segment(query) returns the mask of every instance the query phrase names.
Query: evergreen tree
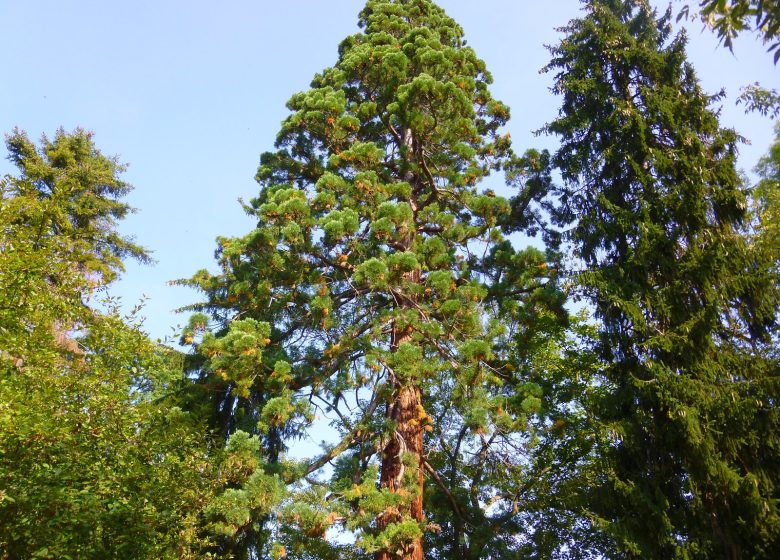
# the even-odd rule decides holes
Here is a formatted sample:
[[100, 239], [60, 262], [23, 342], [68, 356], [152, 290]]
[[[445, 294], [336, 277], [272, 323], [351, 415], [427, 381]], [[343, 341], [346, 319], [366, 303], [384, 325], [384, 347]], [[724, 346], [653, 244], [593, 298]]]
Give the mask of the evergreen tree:
[[119, 199], [130, 187], [118, 179], [119, 165], [96, 150], [90, 135], [79, 130], [70, 134], [59, 130], [53, 142], [44, 139], [40, 150], [18, 131], [6, 138], [11, 160], [18, 166], [19, 176], [5, 176], [0, 183], [0, 528], [0, 558], [201, 558], [200, 511], [216, 477], [202, 437], [192, 418], [162, 401], [181, 377], [182, 359], [150, 342], [133, 320], [122, 319], [114, 302], [108, 301], [100, 313], [86, 304], [121, 268], [121, 257], [128, 253], [146, 259], [145, 251], [117, 233], [114, 222], [130, 209]]
[[735, 169], [738, 135], [721, 127], [711, 104], [719, 98], [704, 95], [685, 56], [685, 34], [672, 35], [669, 12], [658, 18], [645, 1], [589, 0], [584, 17], [570, 22], [547, 70], [556, 72], [554, 91], [564, 97], [559, 117], [545, 128], [563, 141], [553, 160], [562, 177], [556, 220], [569, 228], [567, 236], [583, 269], [576, 277], [601, 322], [599, 352], [605, 368], [603, 395], [591, 410], [605, 437], [598, 484], [583, 496], [593, 521], [615, 540], [620, 556], [636, 558], [766, 558], [778, 555], [780, 524], [778, 508], [778, 369], [769, 356], [770, 333], [777, 311], [777, 294], [768, 263], [748, 244], [745, 189]]
[[[218, 240], [219, 274], [202, 271], [186, 282], [207, 294], [183, 339], [197, 347], [194, 405], [206, 403], [214, 425], [233, 441], [261, 436], [260, 461], [251, 476], [265, 476], [263, 495], [281, 479], [290, 484], [290, 493], [274, 490], [275, 510], [287, 529], [266, 522], [264, 535], [259, 528], [269, 511], [267, 499], [257, 499], [256, 483], [234, 481], [210, 511], [220, 523], [227, 547], [243, 544], [245, 556], [271, 538], [270, 553], [305, 558], [344, 558], [369, 553], [378, 559], [423, 557], [424, 540], [430, 557], [505, 558], [518, 549], [516, 514], [521, 502], [529, 420], [541, 407], [541, 386], [523, 378], [510, 359], [520, 332], [537, 315], [565, 321], [553, 268], [539, 250], [516, 251], [502, 236], [499, 226], [511, 212], [508, 200], [476, 185], [493, 171], [522, 163], [511, 157], [509, 137], [499, 132], [510, 112], [487, 91], [491, 78], [483, 63], [466, 44], [461, 28], [430, 0], [370, 0], [359, 16], [364, 31], [342, 41], [337, 63], [314, 78], [311, 90], [293, 95], [274, 152], [263, 154], [257, 176], [262, 192], [244, 209], [258, 220], [258, 226], [245, 237]], [[316, 415], [329, 420], [341, 439], [310, 463], [296, 463], [283, 458], [284, 443], [307, 432]], [[341, 527], [357, 535], [357, 549], [322, 540], [330, 527]], [[326, 482], [322, 469], [332, 463], [333, 476]]]
[[68, 242], [68, 258], [77, 263], [83, 274], [100, 276], [96, 280], [105, 283], [112, 281], [123, 268], [122, 259], [129, 257], [142, 262], [151, 261], [147, 251], [116, 231], [117, 220], [121, 220], [134, 209], [121, 200], [132, 188], [118, 178], [124, 167], [114, 158], [106, 157], [95, 148], [91, 133], [78, 129], [71, 134], [59, 129], [51, 141], [44, 135], [39, 150], [22, 131], [17, 130], [7, 137], [8, 158], [20, 171], [19, 177], [6, 177], [6, 187], [10, 195], [21, 200], [37, 200], [45, 204], [46, 214], [33, 222], [24, 210], [12, 221], [17, 225], [35, 228], [36, 241], [40, 242], [54, 236], [61, 242]]

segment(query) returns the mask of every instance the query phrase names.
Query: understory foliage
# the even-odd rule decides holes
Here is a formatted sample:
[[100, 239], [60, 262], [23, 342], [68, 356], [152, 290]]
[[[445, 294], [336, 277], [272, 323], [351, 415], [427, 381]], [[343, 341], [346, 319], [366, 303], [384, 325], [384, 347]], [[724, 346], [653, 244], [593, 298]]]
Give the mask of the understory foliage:
[[583, 268], [576, 279], [600, 319], [598, 353], [604, 368], [602, 395], [589, 405], [604, 438], [597, 459], [598, 480], [584, 491], [584, 504], [593, 522], [611, 536], [620, 555], [633, 558], [768, 558], [778, 555], [780, 522], [777, 500], [778, 428], [778, 362], [770, 360], [771, 334], [777, 314], [776, 261], [750, 242], [747, 191], [734, 166], [739, 137], [731, 130], [720, 128], [712, 103], [719, 98], [705, 95], [685, 57], [685, 34], [672, 35], [669, 12], [659, 17], [643, 2], [596, 0], [588, 2], [587, 16], [570, 22], [547, 70], [555, 73], [554, 91], [562, 96], [560, 116], [545, 128], [560, 137], [561, 146], [552, 160], [562, 177], [555, 220], [569, 229], [568, 237]]

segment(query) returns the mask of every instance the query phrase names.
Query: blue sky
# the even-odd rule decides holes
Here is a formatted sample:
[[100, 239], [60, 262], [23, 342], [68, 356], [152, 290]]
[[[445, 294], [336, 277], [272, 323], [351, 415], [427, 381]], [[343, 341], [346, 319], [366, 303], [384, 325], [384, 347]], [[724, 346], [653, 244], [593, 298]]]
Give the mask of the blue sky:
[[[356, 32], [356, 16], [364, 0], [231, 0], [219, 3], [196, 0], [112, 2], [103, 0], [0, 0], [0, 67], [5, 75], [0, 83], [0, 131], [9, 132], [17, 125], [36, 138], [61, 126], [69, 130], [79, 126], [95, 132], [96, 143], [105, 154], [116, 154], [131, 166], [123, 178], [136, 186], [128, 201], [140, 211], [124, 222], [121, 229], [152, 250], [159, 264], [151, 267], [130, 264], [123, 280], [111, 290], [130, 304], [147, 294], [147, 330], [159, 338], [187, 319], [170, 311], [198, 299], [197, 292], [165, 285], [167, 280], [189, 276], [199, 268], [212, 267], [216, 235], [244, 235], [253, 225], [235, 201], [256, 195], [255, 172], [260, 152], [270, 149], [280, 122], [286, 115], [285, 102], [294, 92], [306, 89], [314, 73], [335, 62], [337, 44], [347, 35]], [[538, 72], [549, 58], [543, 45], [557, 43], [556, 28], [578, 14], [578, 0], [527, 1], [523, 0], [440, 0], [439, 4], [465, 28], [466, 37], [494, 75], [493, 95], [511, 105], [513, 118], [508, 128], [518, 151], [530, 147], [555, 147], [555, 139], [535, 137], [531, 133], [555, 116], [559, 102], [548, 90], [551, 78]], [[759, 115], [746, 115], [733, 103], [740, 87], [758, 80], [768, 87], [780, 88], [779, 72], [762, 46], [751, 35], [737, 42], [734, 56], [718, 46], [715, 38], [692, 23], [689, 53], [706, 90], [714, 92], [725, 86], [730, 97], [723, 103], [722, 124], [734, 127], [753, 142], [742, 149], [741, 166], [748, 171], [770, 145], [773, 123]], [[10, 164], [3, 159], [0, 172], [12, 172]]]

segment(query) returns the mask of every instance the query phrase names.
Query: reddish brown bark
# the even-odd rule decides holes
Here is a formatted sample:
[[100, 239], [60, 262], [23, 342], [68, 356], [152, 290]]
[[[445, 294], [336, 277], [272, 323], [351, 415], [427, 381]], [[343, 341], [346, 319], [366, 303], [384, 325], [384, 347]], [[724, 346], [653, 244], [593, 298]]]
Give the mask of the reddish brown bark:
[[[422, 429], [419, 422], [421, 399], [420, 387], [406, 386], [398, 389], [397, 397], [391, 407], [390, 416], [397, 426], [396, 433], [383, 450], [380, 483], [382, 488], [387, 488], [392, 492], [417, 492], [409, 508], [409, 515], [420, 523], [424, 520], [422, 495], [423, 489], [423, 467], [422, 463], [423, 441]], [[422, 539], [418, 539], [409, 549], [400, 554], [392, 554], [386, 551], [380, 551], [375, 556], [376, 560], [423, 560]], [[410, 467], [404, 465], [403, 460], [404, 453], [415, 455], [414, 467], [417, 472], [413, 474], [417, 485], [416, 489], [403, 488], [403, 478], [409, 475], [404, 470]], [[387, 511], [379, 520], [380, 527], [385, 527], [390, 523], [398, 519], [400, 515]]]
[[[396, 493], [416, 493], [409, 507], [408, 514], [416, 521], [420, 522], [424, 521], [423, 504], [423, 429], [420, 421], [422, 402], [422, 394], [418, 381], [393, 378], [393, 398], [388, 404], [388, 416], [394, 423], [397, 428], [382, 451], [380, 486]], [[423, 560], [423, 540], [419, 538], [403, 551], [380, 551], [375, 554], [375, 560]], [[394, 327], [390, 349], [395, 350], [411, 338], [411, 328], [398, 329]], [[399, 519], [405, 512], [387, 511], [379, 517], [378, 524], [380, 529]], [[411, 282], [420, 282], [420, 274], [419, 270], [409, 274], [405, 279]], [[416, 488], [404, 488], [403, 481], [411, 478], [415, 480]], [[413, 455], [413, 467], [404, 464], [404, 455]], [[401, 307], [407, 307], [414, 302], [410, 300], [401, 302]], [[409, 468], [415, 468], [415, 473], [405, 472]]]
[[[395, 433], [391, 435], [382, 452], [381, 463], [380, 486], [396, 493], [414, 493], [415, 497], [410, 504], [408, 514], [417, 522], [423, 522], [423, 429], [420, 422], [422, 399], [420, 380], [410, 379], [400, 379], [390, 371], [393, 391], [387, 408], [388, 416], [395, 424]], [[375, 554], [375, 560], [423, 560], [423, 547], [422, 538], [418, 538], [404, 551], [380, 551]], [[402, 344], [411, 340], [412, 328], [395, 324], [392, 331], [391, 350], [395, 351]], [[407, 512], [397, 511], [386, 511], [377, 519], [380, 530], [401, 518]], [[411, 129], [405, 127], [400, 139], [410, 153], [414, 153], [417, 148]], [[395, 295], [398, 308], [407, 309], [416, 306], [415, 297]], [[420, 284], [422, 276], [419, 269], [403, 275], [406, 282]], [[401, 250], [408, 250], [413, 244], [415, 231], [411, 231], [401, 243]], [[407, 172], [404, 181], [417, 186], [413, 191], [419, 191], [419, 182], [412, 172]], [[404, 466], [404, 455], [414, 456], [413, 467]], [[416, 488], [404, 488], [403, 481], [411, 479], [416, 480]], [[416, 217], [417, 203], [414, 193], [409, 202]], [[408, 468], [413, 468], [417, 471], [411, 474], [404, 471]]]

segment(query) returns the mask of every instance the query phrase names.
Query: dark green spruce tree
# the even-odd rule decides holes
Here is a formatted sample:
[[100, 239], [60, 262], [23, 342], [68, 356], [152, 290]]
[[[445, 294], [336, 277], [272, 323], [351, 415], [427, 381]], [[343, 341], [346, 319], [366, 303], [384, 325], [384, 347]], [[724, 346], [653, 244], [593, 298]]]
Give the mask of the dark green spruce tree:
[[746, 190], [735, 167], [739, 138], [734, 131], [721, 128], [713, 104], [718, 98], [703, 93], [685, 53], [685, 34], [672, 34], [669, 12], [659, 17], [645, 1], [592, 0], [585, 3], [586, 15], [569, 23], [547, 69], [555, 74], [554, 91], [563, 98], [559, 117], [545, 128], [562, 140], [552, 162], [561, 175], [556, 218], [565, 228], [576, 258], [573, 262], [583, 295], [590, 301], [600, 322], [599, 354], [604, 363], [603, 396], [590, 406], [604, 438], [596, 486], [584, 490], [583, 503], [593, 523], [613, 539], [619, 558], [771, 558], [780, 555], [780, 512], [778, 506], [780, 427], [778, 372], [769, 348], [777, 307], [777, 293], [769, 264], [748, 243]]
[[[502, 236], [499, 225], [511, 212], [508, 200], [477, 184], [512, 160], [508, 136], [501, 132], [510, 112], [487, 91], [492, 77], [464, 40], [461, 28], [430, 0], [370, 0], [359, 16], [363, 31], [342, 41], [337, 63], [315, 77], [310, 90], [293, 95], [273, 152], [263, 154], [257, 176], [261, 194], [244, 208], [257, 219], [257, 227], [243, 237], [218, 240], [219, 273], [200, 272], [186, 283], [206, 294], [183, 339], [197, 348], [193, 403], [207, 412], [233, 448], [242, 447], [258, 456], [255, 466], [233, 481], [207, 511], [229, 547], [240, 557], [269, 553], [273, 557], [415, 559], [430, 558], [513, 558], [519, 548], [517, 511], [523, 507], [524, 461], [529, 446], [529, 421], [540, 408], [541, 387], [522, 378], [510, 358], [517, 331], [536, 314], [560, 321], [560, 293], [545, 254], [533, 248], [518, 252]], [[289, 441], [329, 422], [338, 439], [311, 462], [292, 461], [283, 455]], [[343, 528], [358, 539], [354, 546], [326, 539], [326, 532]]]

